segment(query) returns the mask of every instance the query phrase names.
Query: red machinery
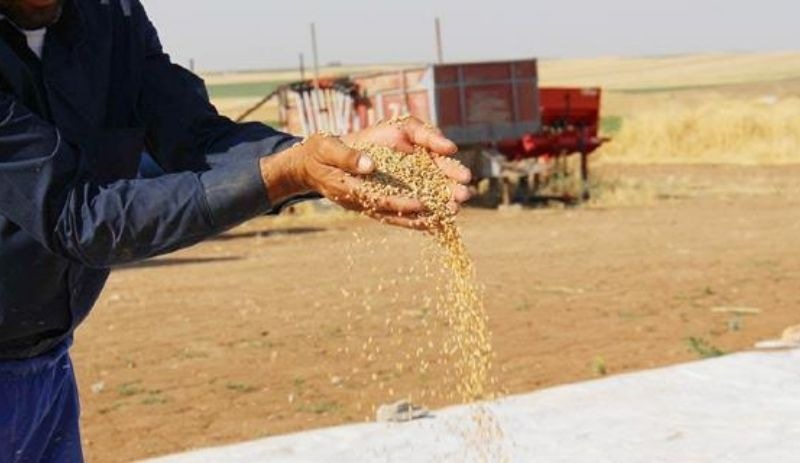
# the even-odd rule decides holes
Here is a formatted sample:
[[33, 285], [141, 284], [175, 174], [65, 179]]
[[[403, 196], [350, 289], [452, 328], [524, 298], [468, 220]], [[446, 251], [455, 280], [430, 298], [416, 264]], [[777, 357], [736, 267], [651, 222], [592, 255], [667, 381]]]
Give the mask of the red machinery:
[[498, 148], [511, 159], [579, 153], [590, 154], [605, 141], [598, 136], [599, 128], [601, 91], [597, 88], [539, 88], [541, 128], [538, 132], [526, 134], [519, 140], [505, 140], [498, 143]]
[[281, 123], [289, 132], [304, 135], [321, 130], [344, 133], [364, 128], [378, 121], [409, 114], [438, 127], [462, 148], [462, 158], [472, 169], [477, 180], [505, 178], [508, 171], [540, 176], [546, 165], [566, 165], [556, 162], [572, 154], [581, 155], [582, 198], [588, 198], [588, 156], [604, 142], [598, 134], [601, 90], [594, 88], [539, 88], [536, 59], [511, 61], [430, 65], [424, 67], [354, 76], [348, 79], [322, 80], [316, 84], [309, 82], [298, 82], [279, 89]]

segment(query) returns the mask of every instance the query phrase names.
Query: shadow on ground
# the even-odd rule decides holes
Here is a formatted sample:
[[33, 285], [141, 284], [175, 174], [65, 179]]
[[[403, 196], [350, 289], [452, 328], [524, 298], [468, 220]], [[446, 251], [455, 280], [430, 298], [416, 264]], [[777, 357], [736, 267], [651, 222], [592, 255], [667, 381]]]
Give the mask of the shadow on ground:
[[152, 259], [134, 263], [122, 265], [114, 268], [115, 271], [136, 269], [145, 268], [155, 268], [182, 265], [216, 263], [228, 262], [241, 260], [243, 257], [235, 256], [233, 257], [218, 257], [196, 258], [162, 258]]
[[256, 238], [257, 237], [266, 238], [274, 236], [291, 235], [300, 235], [318, 233], [326, 231], [326, 228], [316, 227], [296, 227], [294, 228], [254, 231], [228, 233], [211, 238], [209, 241], [230, 241], [240, 239]]

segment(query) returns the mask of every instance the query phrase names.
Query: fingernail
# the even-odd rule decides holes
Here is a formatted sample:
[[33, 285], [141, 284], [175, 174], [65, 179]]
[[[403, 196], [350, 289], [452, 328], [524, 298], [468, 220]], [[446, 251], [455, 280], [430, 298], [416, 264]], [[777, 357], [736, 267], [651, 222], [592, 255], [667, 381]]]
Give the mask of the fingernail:
[[470, 190], [466, 187], [467, 186], [459, 185], [456, 190], [455, 195], [454, 195], [458, 201], [464, 202], [470, 199], [471, 193], [470, 195]]
[[373, 168], [373, 163], [372, 159], [368, 156], [362, 154], [359, 159], [358, 163], [358, 167], [359, 173], [366, 174], [372, 172]]

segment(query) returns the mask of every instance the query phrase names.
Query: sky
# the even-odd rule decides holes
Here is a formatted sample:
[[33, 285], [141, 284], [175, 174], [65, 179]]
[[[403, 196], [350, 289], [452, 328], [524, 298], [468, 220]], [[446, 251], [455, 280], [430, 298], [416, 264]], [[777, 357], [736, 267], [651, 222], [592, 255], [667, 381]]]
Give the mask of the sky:
[[308, 64], [311, 53], [309, 23], [316, 22], [321, 64], [337, 61], [349, 64], [400, 62], [430, 62], [435, 60], [434, 17], [441, 17], [445, 60], [462, 61], [532, 57], [563, 58], [607, 56], [645, 56], [711, 52], [744, 52], [800, 50], [800, 1], [796, 0], [526, 0], [494, 0], [478, 2], [466, 0], [298, 0], [277, 2], [272, 0], [141, 0], [161, 35], [163, 45], [177, 63], [185, 65], [194, 58], [197, 70], [211, 71], [297, 67], [299, 53], [305, 53]]

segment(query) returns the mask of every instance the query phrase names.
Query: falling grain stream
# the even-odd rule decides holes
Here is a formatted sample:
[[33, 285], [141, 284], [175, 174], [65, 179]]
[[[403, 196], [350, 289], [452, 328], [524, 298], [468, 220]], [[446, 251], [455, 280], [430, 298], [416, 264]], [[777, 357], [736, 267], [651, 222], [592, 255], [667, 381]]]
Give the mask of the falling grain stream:
[[[423, 218], [428, 224], [432, 245], [423, 254], [424, 266], [439, 273], [441, 282], [434, 296], [436, 315], [448, 328], [447, 333], [440, 343], [441, 355], [446, 361], [455, 380], [454, 388], [443, 381], [441, 387], [449, 389], [438, 393], [454, 402], [471, 403], [492, 398], [495, 384], [491, 376], [492, 348], [487, 316], [482, 299], [482, 290], [477, 282], [473, 263], [468, 253], [455, 219], [455, 213], [449, 204], [452, 196], [451, 182], [436, 163], [457, 161], [438, 158], [419, 147], [414, 153], [401, 153], [387, 148], [369, 145], [355, 147], [370, 155], [376, 164], [376, 172], [364, 178], [363, 186], [358, 193], [366, 205], [368, 215], [374, 208], [374, 197], [395, 196], [415, 198], [421, 201], [427, 210]], [[470, 461], [496, 462], [505, 460], [502, 443], [502, 431], [495, 417], [484, 405], [474, 405], [471, 414], [472, 424], [454, 424], [454, 430], [462, 435], [466, 443], [464, 459]]]

